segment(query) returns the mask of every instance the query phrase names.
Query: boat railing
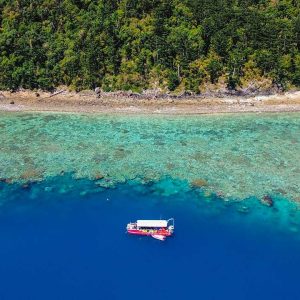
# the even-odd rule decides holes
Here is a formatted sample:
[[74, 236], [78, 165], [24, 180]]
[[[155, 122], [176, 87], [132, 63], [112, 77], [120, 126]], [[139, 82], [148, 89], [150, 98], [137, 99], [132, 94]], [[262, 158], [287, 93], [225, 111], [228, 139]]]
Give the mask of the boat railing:
[[172, 225], [174, 229], [175, 223], [175, 222], [174, 218], [171, 218], [167, 220], [168, 225], [170, 221], [171, 223], [172, 221], [171, 225], [171, 227]]

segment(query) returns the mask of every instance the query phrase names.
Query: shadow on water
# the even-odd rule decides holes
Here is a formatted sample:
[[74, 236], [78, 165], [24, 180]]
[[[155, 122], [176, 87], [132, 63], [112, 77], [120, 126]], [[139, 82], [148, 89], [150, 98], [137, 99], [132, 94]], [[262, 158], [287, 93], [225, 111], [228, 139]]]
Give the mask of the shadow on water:
[[[299, 213], [296, 205], [286, 199], [274, 196], [274, 207], [265, 207], [255, 197], [240, 201], [224, 199], [214, 194], [207, 194], [200, 189], [191, 189], [186, 182], [169, 178], [143, 184], [132, 181], [105, 188], [101, 181], [77, 180], [70, 174], [24, 185], [0, 183], [0, 258], [0, 299], [154, 299], [222, 299], [298, 299], [298, 272], [300, 268], [300, 241], [296, 232], [299, 227]], [[152, 239], [130, 236], [125, 233], [126, 223], [139, 219], [168, 218], [175, 217], [175, 236], [163, 242]]]

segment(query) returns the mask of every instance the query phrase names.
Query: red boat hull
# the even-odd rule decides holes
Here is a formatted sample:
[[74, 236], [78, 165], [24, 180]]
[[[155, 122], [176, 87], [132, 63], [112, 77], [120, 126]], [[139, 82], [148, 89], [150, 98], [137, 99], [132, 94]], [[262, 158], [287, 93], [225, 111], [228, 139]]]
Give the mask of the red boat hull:
[[167, 230], [162, 229], [158, 230], [154, 230], [146, 231], [134, 229], [130, 229], [126, 231], [129, 233], [129, 234], [145, 236], [159, 235], [168, 237], [173, 235], [172, 234]]

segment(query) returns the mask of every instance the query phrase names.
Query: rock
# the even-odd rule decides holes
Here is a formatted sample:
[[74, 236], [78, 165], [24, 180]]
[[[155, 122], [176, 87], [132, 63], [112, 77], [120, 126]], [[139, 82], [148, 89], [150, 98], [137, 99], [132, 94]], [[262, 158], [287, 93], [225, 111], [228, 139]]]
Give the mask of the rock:
[[[223, 192], [221, 191], [217, 191], [216, 194], [217, 197], [223, 198], [225, 196]], [[226, 200], [225, 199], [225, 201], [226, 201]]]
[[12, 183], [12, 179], [10, 178], [6, 178], [5, 181], [5, 183], [10, 184]]
[[249, 213], [249, 207], [245, 206], [241, 206], [243, 207], [238, 208], [238, 212], [241, 213], [245, 214]]
[[101, 89], [98, 87], [95, 88], [96, 97], [99, 98], [101, 95]]
[[261, 199], [261, 203], [264, 205], [269, 206], [267, 207], [272, 207], [274, 204], [274, 202], [272, 198], [270, 197], [272, 196], [266, 195]]
[[54, 189], [51, 187], [46, 187], [45, 186], [44, 191], [49, 192], [50, 192]]
[[193, 180], [191, 184], [193, 185], [191, 186], [198, 187], [203, 187], [208, 185], [207, 181], [203, 179], [197, 179]]
[[40, 95], [37, 91], [35, 94], [36, 97], [40, 97]]
[[22, 185], [23, 190], [24, 189], [28, 189], [29, 188], [29, 184], [27, 183], [26, 183]]
[[16, 103], [14, 101], [10, 101], [11, 106], [12, 105]]
[[129, 95], [129, 97], [134, 98], [139, 98], [141, 95], [142, 94], [130, 92]]
[[190, 97], [192, 94], [192, 92], [188, 91], [183, 91], [182, 93], [176, 96], [177, 99], [181, 99]]
[[204, 194], [205, 199], [206, 197], [206, 201], [210, 201], [212, 196], [212, 193], [209, 191], [205, 191]]
[[115, 187], [115, 183], [112, 181], [108, 179], [107, 180], [98, 182], [96, 182], [96, 185], [99, 187], [107, 189], [114, 189]]

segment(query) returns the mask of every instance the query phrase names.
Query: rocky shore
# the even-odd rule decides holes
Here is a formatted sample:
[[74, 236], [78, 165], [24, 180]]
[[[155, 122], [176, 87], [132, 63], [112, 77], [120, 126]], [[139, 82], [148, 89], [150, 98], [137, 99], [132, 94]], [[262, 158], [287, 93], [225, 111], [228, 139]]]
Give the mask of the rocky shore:
[[125, 113], [168, 114], [199, 114], [222, 113], [263, 112], [293, 112], [300, 111], [300, 91], [294, 91], [285, 93], [267, 94], [262, 94], [253, 92], [219, 91], [215, 93], [196, 95], [187, 92], [180, 94], [176, 94], [162, 93], [156, 90], [146, 91], [141, 94], [137, 93], [121, 91], [117, 92], [103, 92], [99, 90], [89, 91], [74, 92], [61, 88], [52, 93], [41, 91], [37, 91], [21, 90], [17, 92], [0, 91], [0, 111], [45, 111], [68, 112], [107, 113]]

